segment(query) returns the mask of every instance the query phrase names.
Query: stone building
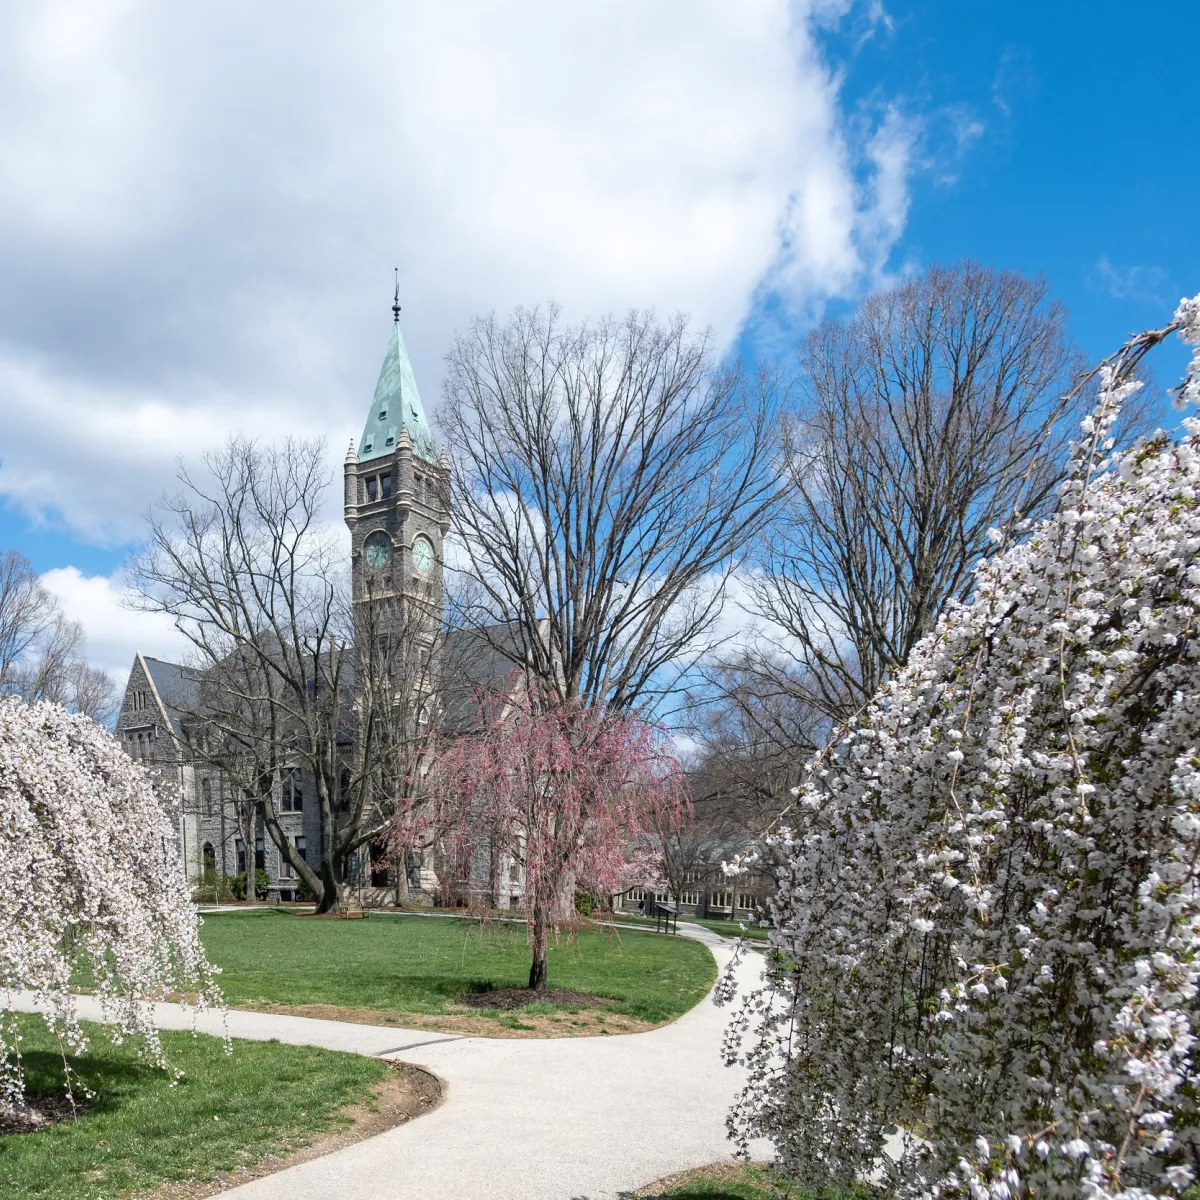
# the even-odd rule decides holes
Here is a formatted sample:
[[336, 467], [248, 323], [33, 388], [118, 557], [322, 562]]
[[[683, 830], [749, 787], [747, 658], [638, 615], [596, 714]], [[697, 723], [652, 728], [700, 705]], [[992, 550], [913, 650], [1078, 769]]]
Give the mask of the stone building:
[[[357, 450], [352, 442], [344, 463], [344, 515], [351, 534], [352, 589], [356, 605], [371, 605], [374, 636], [398, 634], [397, 622], [407, 621], [403, 634], [411, 637], [413, 609], [427, 613], [428, 649], [432, 651], [443, 610], [443, 540], [450, 526], [448, 457], [436, 452], [399, 325], [397, 307], [391, 336]], [[234, 876], [246, 870], [249, 858], [269, 875], [272, 899], [301, 899], [298, 881], [264, 828], [261, 815], [254, 819], [254, 845], [250, 846], [229, 781], [192, 753], [187, 714], [198, 712], [200, 677], [189, 667], [136, 654], [116, 723], [116, 732], [131, 757], [148, 762], [164, 776], [165, 793], [180, 797], [176, 817], [181, 851], [189, 878], [199, 884], [206, 875]], [[464, 698], [474, 684], [496, 682], [511, 673], [511, 664], [498, 647], [503, 640], [486, 632], [453, 634], [438, 647], [438, 653], [457, 664], [460, 696], [438, 706], [443, 719], [464, 730], [473, 719], [473, 708]], [[276, 784], [276, 806], [285, 834], [301, 854], [320, 844], [320, 816], [312, 780], [299, 770], [285, 771]], [[372, 861], [376, 853], [360, 851], [356, 882], [365, 901], [386, 902], [394, 897], [396, 870]], [[412, 901], [430, 903], [439, 884], [429, 865], [414, 862], [407, 873]], [[512, 896], [503, 898], [514, 903], [519, 895], [519, 876], [514, 873]]]

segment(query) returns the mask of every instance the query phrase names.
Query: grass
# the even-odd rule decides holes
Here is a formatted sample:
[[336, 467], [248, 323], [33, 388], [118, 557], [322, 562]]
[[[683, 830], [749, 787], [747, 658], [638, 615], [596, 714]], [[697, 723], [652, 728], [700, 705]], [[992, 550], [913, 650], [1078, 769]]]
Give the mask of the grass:
[[[164, 1031], [161, 1039], [169, 1061], [185, 1073], [174, 1087], [168, 1075], [139, 1060], [131, 1043], [115, 1047], [100, 1027], [88, 1024], [89, 1050], [69, 1062], [96, 1095], [86, 1112], [74, 1121], [65, 1121], [38, 1132], [0, 1136], [0, 1199], [99, 1200], [152, 1189], [168, 1181], [201, 1180], [305, 1143], [307, 1134], [346, 1125], [337, 1110], [368, 1097], [371, 1087], [387, 1073], [382, 1063], [360, 1056], [269, 1042], [236, 1041], [230, 1058], [221, 1039]], [[39, 1017], [20, 1016], [29, 1094], [61, 1094], [63, 1085], [59, 1046]]]
[[[750, 940], [767, 940], [770, 931], [762, 926], [748, 924], [744, 930], [740, 922], [729, 920], [707, 918], [681, 917], [681, 921], [700, 925], [729, 938], [745, 937]], [[655, 918], [637, 915], [613, 914], [611, 918], [623, 923], [629, 923], [633, 925], [655, 926]]]
[[[211, 960], [222, 968], [221, 985], [230, 1006], [295, 1006], [319, 1004], [391, 1012], [444, 1015], [461, 993], [500, 987], [524, 986], [528, 982], [529, 950], [523, 925], [496, 922], [482, 929], [477, 922], [435, 917], [375, 915], [369, 920], [321, 920], [270, 910], [205, 916], [201, 934]], [[611, 929], [584, 928], [550, 949], [549, 985], [615, 1000], [603, 1010], [653, 1024], [669, 1020], [690, 1009], [704, 997], [716, 977], [715, 963], [707, 948], [693, 941]], [[557, 1011], [558, 1005], [535, 1005], [521, 1012]]]
[[664, 1190], [654, 1187], [638, 1194], [650, 1200], [777, 1200], [780, 1193], [772, 1189], [759, 1168], [747, 1165], [731, 1166], [711, 1169], [701, 1169], [690, 1173], [683, 1178], [664, 1185]]
[[773, 1184], [768, 1170], [756, 1165], [730, 1162], [698, 1169], [660, 1182], [638, 1191], [636, 1195], [644, 1200], [880, 1200], [880, 1192], [865, 1186], [856, 1187], [844, 1192], [829, 1190], [815, 1192]]

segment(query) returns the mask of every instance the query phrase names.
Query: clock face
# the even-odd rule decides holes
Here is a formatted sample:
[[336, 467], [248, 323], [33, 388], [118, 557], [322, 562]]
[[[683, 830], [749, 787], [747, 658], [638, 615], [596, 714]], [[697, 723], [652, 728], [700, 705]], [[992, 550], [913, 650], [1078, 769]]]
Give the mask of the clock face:
[[391, 540], [384, 531], [376, 531], [367, 538], [364, 548], [366, 562], [368, 566], [374, 569], [381, 569], [387, 565], [391, 557], [392, 551]]
[[435, 560], [433, 548], [430, 542], [424, 537], [417, 537], [414, 541], [412, 549], [413, 566], [421, 574], [426, 574], [432, 569]]

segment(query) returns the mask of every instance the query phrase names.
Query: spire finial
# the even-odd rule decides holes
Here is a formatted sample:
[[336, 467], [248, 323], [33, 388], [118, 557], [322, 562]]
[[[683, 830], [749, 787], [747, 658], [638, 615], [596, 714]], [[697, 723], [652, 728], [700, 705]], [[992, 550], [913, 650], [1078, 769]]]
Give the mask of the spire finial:
[[394, 301], [392, 309], [395, 324], [398, 324], [401, 307], [399, 303], [399, 293], [398, 266], [395, 269], [395, 286]]

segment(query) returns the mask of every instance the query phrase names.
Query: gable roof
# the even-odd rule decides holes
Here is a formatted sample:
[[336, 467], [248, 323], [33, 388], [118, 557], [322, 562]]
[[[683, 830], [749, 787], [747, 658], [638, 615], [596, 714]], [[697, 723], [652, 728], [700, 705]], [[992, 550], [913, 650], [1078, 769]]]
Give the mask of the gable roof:
[[188, 711], [194, 711], [199, 702], [200, 690], [200, 673], [191, 668], [139, 654], [139, 658], [159, 701], [161, 709], [176, 739], [182, 740], [182, 716]]

